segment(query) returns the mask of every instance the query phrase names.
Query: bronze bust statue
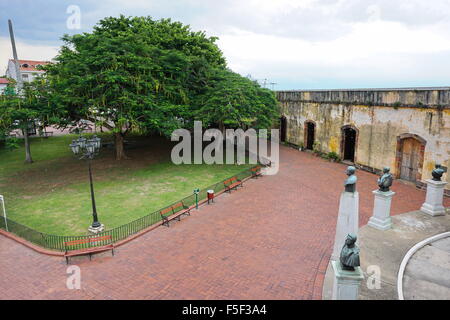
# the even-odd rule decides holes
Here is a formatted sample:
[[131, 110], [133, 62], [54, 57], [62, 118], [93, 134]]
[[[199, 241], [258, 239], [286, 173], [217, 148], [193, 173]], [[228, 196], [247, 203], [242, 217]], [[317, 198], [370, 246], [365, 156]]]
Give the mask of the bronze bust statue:
[[384, 169], [383, 167], [383, 173], [379, 179], [377, 180], [379, 188], [379, 191], [386, 192], [388, 192], [389, 191], [391, 186], [392, 186], [393, 181], [393, 177], [391, 173], [390, 174], [390, 169], [389, 167], [385, 167]]
[[343, 247], [340, 254], [340, 262], [343, 270], [355, 271], [355, 267], [360, 266], [360, 259], [359, 257], [360, 251], [357, 245], [355, 244], [357, 239], [356, 235], [348, 234]]
[[442, 167], [441, 164], [436, 164], [435, 167], [432, 172], [432, 180], [437, 181], [441, 181], [441, 178], [443, 174], [445, 171]]
[[352, 166], [349, 166], [346, 171], [346, 173], [349, 177], [346, 180], [344, 184], [345, 186], [345, 192], [350, 192], [354, 193], [356, 190], [356, 186], [357, 178], [355, 175], [356, 168]]

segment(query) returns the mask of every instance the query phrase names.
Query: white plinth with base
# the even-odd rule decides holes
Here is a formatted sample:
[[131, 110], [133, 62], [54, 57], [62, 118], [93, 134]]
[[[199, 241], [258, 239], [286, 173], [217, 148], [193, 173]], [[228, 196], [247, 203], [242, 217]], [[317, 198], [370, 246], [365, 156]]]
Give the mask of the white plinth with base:
[[94, 234], [97, 234], [103, 231], [104, 231], [104, 225], [102, 224], [98, 227], [94, 227], [91, 225], [88, 229], [88, 231]]
[[355, 267], [355, 271], [343, 270], [339, 261], [332, 261], [332, 266], [334, 273], [334, 278], [332, 300], [357, 300], [359, 292], [359, 288], [361, 283], [364, 278], [363, 272], [360, 267]]
[[331, 260], [339, 260], [339, 256], [342, 248], [345, 243], [345, 240], [348, 234], [352, 234], [357, 235], [358, 231], [359, 207], [359, 196], [358, 192], [347, 192], [343, 191], [341, 195], [340, 199], [338, 219], [337, 222], [335, 239], [333, 251], [331, 258]]
[[443, 181], [435, 181], [430, 179], [426, 180], [427, 186], [426, 199], [420, 210], [423, 212], [428, 214], [432, 216], [438, 216], [445, 215], [445, 209], [443, 205], [444, 188], [447, 183]]
[[373, 193], [375, 197], [374, 202], [373, 215], [369, 220], [368, 225], [374, 228], [381, 230], [387, 230], [392, 227], [392, 223], [390, 213], [392, 197], [396, 194], [392, 191], [382, 192], [384, 191], [374, 190]]

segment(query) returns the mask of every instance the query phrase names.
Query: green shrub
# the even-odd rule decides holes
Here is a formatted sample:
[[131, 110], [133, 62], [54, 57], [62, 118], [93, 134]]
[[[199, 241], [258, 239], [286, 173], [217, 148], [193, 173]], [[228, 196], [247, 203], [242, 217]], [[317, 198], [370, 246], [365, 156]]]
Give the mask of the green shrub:
[[402, 102], [398, 101], [394, 103], [393, 102], [393, 107], [394, 109], [398, 109], [401, 105], [401, 103]]
[[10, 151], [11, 150], [13, 150], [19, 148], [20, 144], [20, 139], [13, 137], [5, 139], [5, 148]]
[[317, 154], [321, 154], [321, 147], [320, 142], [316, 141], [313, 144], [313, 152]]
[[326, 155], [326, 159], [332, 160], [335, 161], [339, 161], [340, 159], [339, 155], [335, 152], [330, 152]]

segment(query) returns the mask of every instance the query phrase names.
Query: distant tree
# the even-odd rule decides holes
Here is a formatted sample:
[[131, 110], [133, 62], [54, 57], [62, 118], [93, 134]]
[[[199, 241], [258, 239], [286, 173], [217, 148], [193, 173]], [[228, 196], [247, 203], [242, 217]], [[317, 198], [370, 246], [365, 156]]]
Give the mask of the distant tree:
[[197, 103], [197, 108], [195, 114], [196, 118], [204, 121], [208, 125], [216, 124], [222, 132], [226, 128], [251, 127], [256, 129], [263, 128], [271, 128], [275, 119], [279, 118], [279, 113], [276, 99], [274, 93], [268, 89], [262, 88], [258, 83], [231, 71], [227, 69], [216, 69], [212, 75], [207, 88], [204, 94], [198, 96]]
[[57, 122], [57, 117], [53, 116], [58, 112], [51, 104], [49, 98], [50, 91], [48, 90], [46, 81], [41, 78], [29, 83], [24, 83], [23, 87], [20, 94], [10, 93], [14, 91], [7, 91], [0, 96], [0, 135], [6, 137], [12, 130], [19, 129], [24, 137], [25, 153], [25, 163], [33, 163], [31, 152], [29, 134], [29, 129], [33, 127], [38, 122], [45, 126], [51, 123]]
[[193, 118], [192, 105], [197, 96], [205, 93], [212, 68], [225, 68], [225, 60], [215, 42], [217, 38], [207, 36], [202, 32], [192, 32], [190, 27], [167, 19], [155, 21], [148, 17], [127, 17], [121, 16], [117, 18], [105, 18], [95, 26], [93, 32], [63, 37], [65, 43], [56, 59], [56, 63], [46, 66], [47, 76], [54, 95], [53, 101], [66, 109], [60, 123], [87, 119], [111, 130], [115, 136], [116, 160], [127, 158], [124, 151], [124, 138], [131, 130], [144, 131], [155, 131], [166, 135], [182, 125], [182, 121], [188, 121]]

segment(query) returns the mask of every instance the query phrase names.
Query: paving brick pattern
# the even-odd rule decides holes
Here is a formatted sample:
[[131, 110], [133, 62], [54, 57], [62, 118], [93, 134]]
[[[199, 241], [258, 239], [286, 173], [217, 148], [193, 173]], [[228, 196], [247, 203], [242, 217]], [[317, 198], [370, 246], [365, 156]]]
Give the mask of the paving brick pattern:
[[[246, 182], [243, 189], [216, 198], [215, 204], [203, 206], [189, 217], [182, 218], [182, 222], [174, 222], [170, 228], [160, 227], [117, 249], [115, 258], [108, 252], [95, 255], [91, 261], [85, 256], [72, 258], [71, 263], [81, 268], [81, 290], [70, 290], [66, 288], [67, 273], [64, 258], [43, 255], [0, 235], [0, 299], [320, 299], [324, 275], [331, 252], [338, 209], [339, 194], [343, 188], [345, 165], [325, 161], [293, 149], [281, 147], [280, 172], [274, 176], [267, 176]], [[392, 189], [397, 192], [393, 202], [392, 214], [416, 210], [421, 206], [426, 194], [409, 185], [396, 181]], [[372, 190], [376, 189], [376, 176], [365, 172], [358, 172], [360, 199], [360, 224], [366, 224], [371, 214], [373, 203]]]

